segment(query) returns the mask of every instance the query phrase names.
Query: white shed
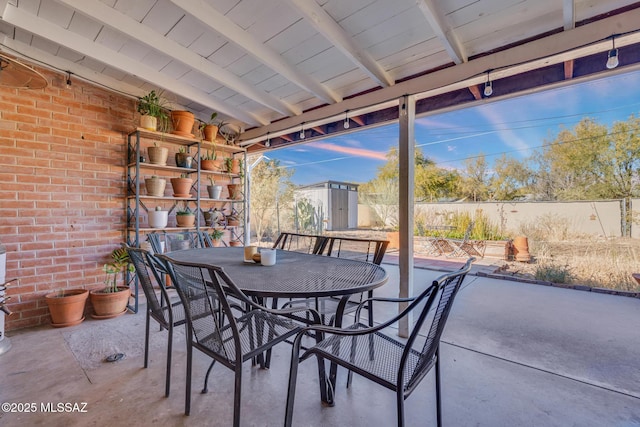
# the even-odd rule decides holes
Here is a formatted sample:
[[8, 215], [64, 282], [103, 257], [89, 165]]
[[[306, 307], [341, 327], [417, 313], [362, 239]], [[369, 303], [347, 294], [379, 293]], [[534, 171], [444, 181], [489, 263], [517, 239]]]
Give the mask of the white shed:
[[306, 200], [313, 208], [315, 225], [323, 224], [323, 228], [316, 231], [329, 230], [327, 231], [357, 228], [358, 204], [358, 184], [332, 181], [326, 181], [305, 186], [300, 187], [295, 190], [295, 195], [297, 206], [300, 206], [300, 202]]

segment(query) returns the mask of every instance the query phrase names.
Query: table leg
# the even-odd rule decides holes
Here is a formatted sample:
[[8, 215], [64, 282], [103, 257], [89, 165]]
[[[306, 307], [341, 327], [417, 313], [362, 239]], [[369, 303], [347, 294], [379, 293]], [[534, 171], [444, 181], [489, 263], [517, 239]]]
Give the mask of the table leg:
[[[326, 386], [326, 398], [322, 401], [329, 406], [334, 406], [335, 402], [337, 371], [338, 365], [334, 362], [330, 363], [329, 377]], [[340, 328], [342, 325], [344, 310], [351, 295], [344, 295], [340, 300], [336, 312], [334, 320], [334, 326]], [[336, 347], [334, 351], [339, 351]], [[337, 342], [335, 345], [339, 345]]]

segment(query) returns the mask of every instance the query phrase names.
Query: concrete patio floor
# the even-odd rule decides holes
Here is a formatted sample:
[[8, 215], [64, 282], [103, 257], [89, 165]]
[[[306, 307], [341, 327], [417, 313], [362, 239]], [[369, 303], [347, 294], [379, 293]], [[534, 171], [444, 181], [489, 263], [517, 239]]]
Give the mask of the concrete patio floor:
[[[448, 426], [640, 426], [640, 371], [638, 359], [640, 346], [640, 299], [520, 283], [469, 275], [455, 303], [441, 343], [443, 389], [443, 423]], [[43, 327], [9, 333], [13, 349], [0, 357], [0, 402], [36, 403], [35, 413], [0, 413], [0, 426], [144, 425], [165, 426], [188, 425], [229, 426], [232, 419], [233, 373], [220, 365], [213, 370], [208, 395], [199, 394], [209, 359], [195, 351], [191, 417], [183, 416], [185, 351], [183, 328], [176, 330], [171, 396], [164, 398], [164, 370], [167, 334], [152, 326], [152, 354], [149, 369], [143, 369], [144, 311], [109, 320], [88, 319], [76, 327], [61, 329]], [[324, 407], [320, 405], [315, 362], [310, 360], [300, 365], [294, 420], [295, 426], [395, 426], [394, 393], [354, 375], [353, 388], [345, 389], [346, 372], [339, 371], [336, 407]], [[269, 371], [245, 365], [243, 383], [242, 426], [277, 426], [283, 423], [290, 354], [289, 345], [276, 347]], [[434, 377], [431, 372], [406, 402], [407, 426], [435, 425]], [[42, 412], [41, 403], [86, 403], [85, 413]], [[377, 294], [397, 295], [398, 266], [385, 264], [391, 280]], [[416, 267], [416, 293], [442, 272]], [[126, 354], [125, 360], [106, 364], [103, 358], [118, 351]], [[382, 318], [396, 310], [376, 308], [376, 318]]]

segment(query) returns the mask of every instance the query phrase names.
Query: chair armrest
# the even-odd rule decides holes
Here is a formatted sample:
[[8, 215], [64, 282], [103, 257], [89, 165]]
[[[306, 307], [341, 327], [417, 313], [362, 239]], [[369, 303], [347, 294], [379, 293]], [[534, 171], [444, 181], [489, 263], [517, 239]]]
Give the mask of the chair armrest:
[[393, 302], [397, 303], [404, 302], [413, 302], [417, 297], [401, 298], [393, 298], [377, 297], [368, 298], [363, 300], [359, 303], [354, 316], [354, 323], [360, 323], [360, 314], [363, 307], [367, 304], [372, 301], [383, 302]]

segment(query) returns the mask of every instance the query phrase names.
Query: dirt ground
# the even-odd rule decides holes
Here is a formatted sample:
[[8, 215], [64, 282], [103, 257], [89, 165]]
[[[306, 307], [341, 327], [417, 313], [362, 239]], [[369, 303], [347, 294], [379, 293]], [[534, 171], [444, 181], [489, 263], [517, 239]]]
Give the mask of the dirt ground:
[[[636, 292], [640, 292], [640, 285], [632, 278], [632, 273], [640, 273], [640, 239], [619, 238], [617, 239], [591, 239], [564, 241], [537, 241], [529, 240], [530, 262], [526, 263], [509, 260], [504, 261], [498, 273], [515, 276], [545, 281]], [[386, 239], [386, 231], [360, 229], [344, 231], [329, 232], [325, 234], [346, 235], [354, 237]], [[415, 244], [415, 252], [420, 255], [423, 245]]]

